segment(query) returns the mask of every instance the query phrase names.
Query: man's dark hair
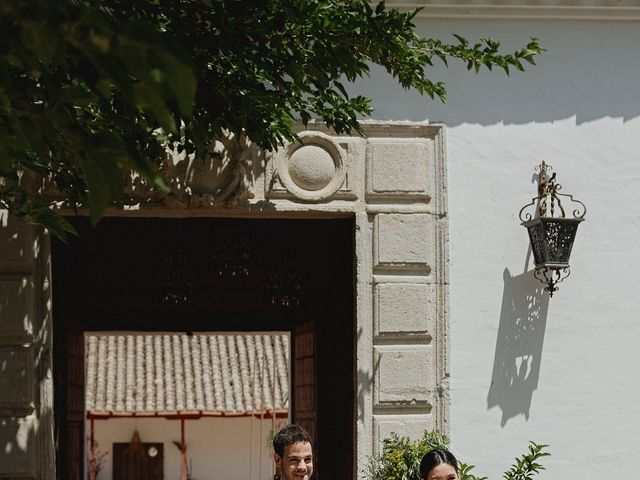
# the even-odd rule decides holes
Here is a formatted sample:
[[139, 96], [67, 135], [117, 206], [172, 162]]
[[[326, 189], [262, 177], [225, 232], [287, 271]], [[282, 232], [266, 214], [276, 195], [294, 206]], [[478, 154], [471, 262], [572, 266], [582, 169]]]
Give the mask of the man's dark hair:
[[311, 443], [312, 441], [310, 434], [303, 427], [294, 424], [290, 424], [281, 429], [275, 436], [273, 440], [273, 447], [275, 452], [281, 457], [283, 457], [285, 447], [298, 442]]

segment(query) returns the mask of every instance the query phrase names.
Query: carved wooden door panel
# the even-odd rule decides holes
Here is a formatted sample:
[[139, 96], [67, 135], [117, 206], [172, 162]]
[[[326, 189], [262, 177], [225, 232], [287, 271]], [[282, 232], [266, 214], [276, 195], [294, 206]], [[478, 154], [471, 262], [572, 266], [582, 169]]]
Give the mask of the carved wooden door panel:
[[[294, 335], [293, 370], [294, 374], [293, 389], [294, 394], [293, 411], [293, 422], [307, 429], [313, 440], [314, 452], [317, 452], [317, 403], [316, 380], [316, 331], [314, 323], [307, 323], [295, 328]], [[318, 478], [317, 471], [315, 478]]]
[[124, 480], [164, 480], [163, 463], [163, 443], [113, 443], [113, 478]]
[[78, 325], [67, 325], [67, 329], [64, 333], [64, 339], [59, 339], [63, 342], [61, 358], [57, 359], [56, 382], [57, 393], [56, 402], [61, 402], [61, 405], [56, 405], [56, 415], [64, 416], [66, 421], [59, 423], [65, 431], [59, 432], [58, 442], [56, 452], [59, 467], [58, 478], [69, 480], [83, 480], [84, 453], [89, 443], [85, 441], [84, 394], [84, 336]]
[[0, 209], [0, 478], [14, 478], [52, 480], [54, 476], [52, 399], [53, 395], [51, 357], [51, 315], [49, 239], [43, 230], [27, 225]]

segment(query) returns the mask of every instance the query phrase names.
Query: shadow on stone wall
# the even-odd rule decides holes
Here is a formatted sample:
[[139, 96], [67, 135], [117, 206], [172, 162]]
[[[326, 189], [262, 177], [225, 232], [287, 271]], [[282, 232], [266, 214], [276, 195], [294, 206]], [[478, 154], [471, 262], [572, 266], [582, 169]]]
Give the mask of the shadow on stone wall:
[[54, 478], [52, 399], [51, 340], [51, 304], [49, 296], [50, 280], [48, 273], [50, 269], [48, 243], [41, 231], [0, 210], [0, 260], [2, 267], [0, 274], [0, 339], [2, 346], [0, 353], [0, 478], [37, 478], [41, 480], [49, 480]]
[[513, 277], [509, 270], [504, 268], [504, 286], [500, 319], [496, 343], [491, 385], [487, 397], [487, 410], [498, 406], [502, 411], [501, 427], [504, 427], [509, 420], [522, 414], [528, 421], [533, 394], [538, 385], [549, 299], [541, 284], [534, 277], [531, 270]]
[[[371, 370], [367, 368], [358, 367], [356, 380], [357, 382], [357, 409], [356, 413], [358, 421], [364, 421], [368, 411], [367, 404], [370, 400], [370, 396], [372, 395], [376, 376], [380, 366], [380, 357], [377, 357]], [[362, 328], [358, 328], [356, 336], [357, 335], [356, 344], [359, 344], [363, 332]]]

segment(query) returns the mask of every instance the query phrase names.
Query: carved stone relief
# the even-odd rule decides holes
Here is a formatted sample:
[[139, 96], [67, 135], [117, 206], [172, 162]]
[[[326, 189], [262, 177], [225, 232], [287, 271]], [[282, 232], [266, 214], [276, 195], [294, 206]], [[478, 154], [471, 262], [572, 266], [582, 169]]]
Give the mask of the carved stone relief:
[[347, 198], [352, 197], [348, 182], [348, 174], [349, 168], [347, 156], [348, 143], [318, 131], [305, 131], [298, 134], [302, 142], [287, 145], [273, 154], [267, 166], [266, 185], [266, 195], [270, 198], [293, 198], [309, 202], [318, 202], [333, 198]]
[[188, 154], [184, 151], [168, 150], [166, 157], [161, 164], [160, 169], [165, 181], [172, 191], [168, 194], [148, 187], [139, 177], [133, 175], [127, 191], [130, 203], [159, 204], [171, 209], [231, 208], [246, 204], [249, 199], [253, 198], [252, 190], [253, 184], [252, 166], [258, 156], [258, 150], [246, 137], [229, 134], [220, 136], [212, 142], [211, 147], [204, 157], [198, 158], [193, 154]]

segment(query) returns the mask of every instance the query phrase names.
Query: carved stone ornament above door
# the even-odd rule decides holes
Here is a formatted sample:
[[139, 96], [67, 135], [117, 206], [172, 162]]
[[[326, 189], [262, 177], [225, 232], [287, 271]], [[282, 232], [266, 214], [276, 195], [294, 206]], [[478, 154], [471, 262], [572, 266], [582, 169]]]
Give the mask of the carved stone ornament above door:
[[222, 208], [240, 206], [252, 197], [253, 174], [252, 169], [258, 150], [245, 136], [237, 136], [231, 133], [225, 133], [212, 141], [210, 150], [200, 159], [193, 154], [169, 149], [160, 166], [162, 175], [172, 191], [168, 194], [151, 189], [142, 182], [140, 178], [133, 175], [128, 191], [132, 203], [139, 201], [150, 204], [162, 204], [166, 207], [178, 209], [191, 208]]
[[347, 161], [344, 147], [337, 142], [335, 138], [318, 131], [299, 132], [301, 142], [289, 144], [273, 154], [271, 170], [267, 173], [271, 180], [270, 184], [272, 196], [293, 196], [300, 200], [315, 202], [324, 200], [332, 196], [345, 184], [347, 173]]

